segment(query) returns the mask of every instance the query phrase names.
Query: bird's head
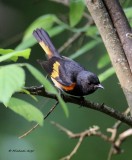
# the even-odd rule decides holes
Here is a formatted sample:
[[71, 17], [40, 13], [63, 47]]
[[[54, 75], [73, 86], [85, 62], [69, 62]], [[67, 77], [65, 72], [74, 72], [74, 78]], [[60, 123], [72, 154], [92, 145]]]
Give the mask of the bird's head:
[[101, 89], [105, 88], [100, 84], [100, 82], [98, 78], [95, 74], [88, 71], [83, 71], [79, 73], [77, 77], [77, 84], [78, 84], [80, 89], [82, 90], [83, 94], [88, 95], [86, 94], [90, 94], [97, 90], [99, 88], [103, 88]]

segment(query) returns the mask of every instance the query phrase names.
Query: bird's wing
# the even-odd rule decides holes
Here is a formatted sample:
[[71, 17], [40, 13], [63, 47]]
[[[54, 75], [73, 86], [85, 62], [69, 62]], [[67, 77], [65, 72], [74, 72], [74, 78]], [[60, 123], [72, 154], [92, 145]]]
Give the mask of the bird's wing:
[[44, 69], [51, 77], [53, 81], [57, 87], [62, 89], [66, 91], [68, 91], [73, 90], [76, 84], [76, 83], [72, 81], [70, 76], [68, 76], [65, 70], [64, 63], [66, 62], [64, 61], [60, 58], [54, 57], [49, 60], [47, 61], [42, 61], [40, 60], [38, 61]]

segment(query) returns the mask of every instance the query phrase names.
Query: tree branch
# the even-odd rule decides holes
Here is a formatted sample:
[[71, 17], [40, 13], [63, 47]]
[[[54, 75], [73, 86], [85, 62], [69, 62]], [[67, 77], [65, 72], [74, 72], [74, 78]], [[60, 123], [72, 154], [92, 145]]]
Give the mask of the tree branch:
[[[116, 141], [116, 137], [118, 140], [119, 138], [120, 137], [117, 138], [117, 135], [119, 127], [123, 124], [122, 123], [121, 121], [117, 121], [113, 126], [112, 128], [108, 128], [107, 131], [112, 133], [111, 140], [111, 141], [115, 142], [113, 143], [112, 144], [110, 150], [108, 154], [108, 159], [106, 160], [111, 160], [112, 155], [116, 153], [120, 153], [121, 151], [120, 146], [117, 147], [115, 143], [117, 142]], [[128, 115], [130, 113], [130, 109], [128, 107], [127, 110], [123, 113], [126, 115]]]
[[101, 129], [97, 126], [90, 127], [90, 128], [82, 132], [78, 133], [74, 133], [60, 125], [60, 124], [54, 122], [50, 122], [62, 131], [71, 138], [78, 138], [78, 141], [71, 153], [65, 157], [64, 157], [60, 160], [70, 160], [77, 151], [79, 148], [84, 139], [84, 138], [92, 136], [97, 136], [101, 138], [106, 141], [111, 142], [109, 143], [113, 143], [110, 138], [106, 135], [104, 134], [98, 129]]
[[[93, 103], [87, 100], [67, 95], [63, 95], [63, 98], [66, 103], [72, 103], [82, 106], [86, 108], [88, 108], [99, 111], [108, 115], [109, 115], [109, 116], [121, 121], [126, 124], [130, 126], [132, 126], [132, 118], [121, 113], [113, 108], [106, 106], [108, 105], [101, 104], [101, 105], [97, 103]], [[39, 86], [41, 87], [25, 87], [25, 89], [29, 91], [31, 95], [37, 95], [41, 96], [46, 97], [57, 100], [57, 99], [56, 95], [52, 94], [46, 92], [43, 86]]]
[[[51, 123], [55, 126], [61, 131], [65, 133], [70, 138], [78, 139], [78, 141], [74, 148], [69, 155], [66, 156], [61, 159], [62, 160], [70, 160], [73, 156], [78, 150], [80, 146], [84, 139], [84, 138], [92, 136], [96, 136], [99, 137], [105, 141], [110, 143], [111, 144], [112, 144], [111, 152], [109, 154], [108, 160], [111, 160], [111, 158], [113, 154], [117, 154], [121, 153], [122, 149], [121, 151], [121, 145], [124, 141], [125, 140], [130, 136], [132, 136], [132, 130], [131, 128], [125, 131], [118, 135], [117, 140], [115, 140], [115, 136], [117, 136], [117, 131], [115, 132], [114, 128], [112, 129], [113, 128], [108, 128], [107, 131], [111, 133], [111, 136], [110, 137], [105, 134], [102, 132], [101, 131], [99, 126], [95, 126], [91, 127], [88, 129], [82, 132], [78, 133], [74, 133], [66, 128], [57, 123], [52, 121]], [[117, 127], [118, 127], [119, 124], [114, 125]]]
[[[124, 141], [130, 136], [132, 136], [132, 129], [131, 128], [127, 130], [120, 134], [118, 138], [115, 142], [115, 146], [113, 147], [118, 148], [120, 149], [120, 147], [123, 142]], [[118, 153], [117, 150], [118, 149], [114, 150], [113, 149], [114, 154]]]
[[[132, 76], [131, 71], [129, 67], [128, 60], [127, 62], [126, 56], [124, 52], [123, 47], [118, 36], [114, 27], [114, 25], [111, 20], [109, 13], [106, 8], [102, 0], [86, 0], [87, 5], [88, 9], [94, 20], [98, 28], [103, 40], [109, 55], [114, 68], [115, 68], [116, 73], [119, 80], [122, 88], [126, 97], [128, 104], [131, 110], [132, 110]], [[112, 8], [111, 9], [112, 11]]]
[[114, 1], [116, 0], [103, 0], [108, 11], [111, 19], [114, 25], [114, 27], [115, 27], [119, 37], [122, 45], [130, 67], [132, 73], [132, 39], [127, 36], [127, 35], [132, 33], [132, 31], [129, 23], [121, 6], [120, 5], [119, 1], [118, 0]]

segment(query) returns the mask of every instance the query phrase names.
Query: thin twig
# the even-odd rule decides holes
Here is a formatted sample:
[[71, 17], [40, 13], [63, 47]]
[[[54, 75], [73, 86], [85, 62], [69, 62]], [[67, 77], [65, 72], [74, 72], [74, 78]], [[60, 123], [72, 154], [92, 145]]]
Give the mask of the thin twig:
[[[121, 123], [123, 123], [121, 121], [117, 121], [112, 128], [114, 129], [118, 129], [119, 128]], [[123, 113], [124, 115], [128, 115], [130, 112], [130, 108], [127, 108]]]
[[81, 34], [82, 33], [76, 33], [66, 41], [63, 45], [64, 46], [62, 46], [58, 49], [59, 53], [61, 52], [75, 41]]
[[[62, 131], [69, 137], [72, 138], [78, 138], [78, 141], [74, 148], [70, 153], [70, 154], [62, 158], [61, 160], [70, 160], [73, 156], [78, 150], [81, 144], [85, 137], [93, 136], [97, 136], [101, 138], [105, 141], [110, 143], [111, 144], [112, 144], [114, 150], [112, 150], [112, 154], [116, 154], [120, 152], [121, 151], [120, 146], [124, 140], [125, 140], [130, 136], [132, 136], [132, 129], [129, 129], [120, 134], [116, 141], [115, 142], [115, 137], [111, 136], [110, 137], [104, 134], [98, 129], [101, 129], [97, 126], [93, 126], [93, 127], [86, 130], [82, 132], [78, 133], [74, 133], [71, 131], [67, 129], [59, 124], [52, 121], [51, 123]], [[115, 131], [111, 129], [113, 128], [111, 128], [110, 132], [116, 136], [116, 134], [112, 131]], [[109, 160], [111, 159], [111, 155], [110, 154], [108, 158]], [[116, 125], [118, 128], [117, 124], [116, 122]], [[115, 125], [114, 126], [115, 128]]]
[[111, 160], [113, 154], [117, 154], [122, 153], [121, 147], [120, 147], [124, 140], [125, 140], [130, 136], [132, 136], [132, 129], [131, 128], [125, 131], [120, 134], [115, 142], [113, 142], [113, 144], [108, 155], [108, 159], [106, 160]]
[[76, 153], [80, 146], [84, 138], [85, 137], [81, 136], [80, 137], [76, 145], [70, 154], [65, 157], [61, 158], [61, 160], [70, 160], [75, 153]]
[[26, 131], [25, 133], [18, 137], [20, 139], [26, 137], [28, 135], [39, 126], [38, 122], [37, 124], [33, 126], [30, 130]]
[[[123, 122], [118, 120], [113, 126], [112, 128], [108, 128], [107, 131], [112, 133], [111, 140], [114, 142], [111, 146], [110, 151], [109, 151], [107, 160], [111, 160], [113, 153], [114, 151], [115, 153], [115, 149], [117, 153], [117, 148], [115, 148], [115, 145], [114, 145], [117, 134], [117, 130], [121, 125], [122, 123]], [[128, 115], [129, 112], [130, 114], [130, 108], [126, 108], [128, 109], [122, 114], [127, 115]], [[119, 149], [118, 150], [119, 152]]]
[[130, 38], [131, 40], [132, 38], [132, 33], [126, 33], [126, 37]]
[[[115, 143], [115, 148], [118, 148], [120, 152], [120, 147], [123, 141], [125, 140], [130, 136], [132, 136], [132, 129], [131, 128], [127, 130], [120, 134], [118, 138]], [[115, 150], [113, 151], [115, 151], [114, 154], [115, 154], [119, 153], [117, 149]]]
[[51, 114], [58, 104], [59, 102], [58, 100], [52, 107], [45, 117], [44, 116], [44, 120]]
[[[19, 139], [23, 138], [29, 134], [39, 126], [38, 122], [37, 124], [33, 126], [30, 130], [26, 131], [25, 133], [20, 136], [19, 135]], [[52, 107], [44, 118], [44, 120], [51, 114], [58, 104], [60, 102], [57, 101]]]
[[113, 143], [108, 136], [104, 134], [100, 131], [99, 132], [99, 128], [98, 126], [94, 126], [91, 128], [89, 128], [89, 129], [79, 133], [74, 133], [64, 127], [57, 123], [53, 122], [50, 122], [62, 131], [71, 138], [77, 138], [79, 139], [73, 150], [72, 150], [70, 154], [62, 158], [61, 160], [70, 160], [77, 151], [79, 148], [81, 144], [85, 137], [93, 136], [97, 136], [101, 138], [106, 141], [111, 142], [109, 143]]

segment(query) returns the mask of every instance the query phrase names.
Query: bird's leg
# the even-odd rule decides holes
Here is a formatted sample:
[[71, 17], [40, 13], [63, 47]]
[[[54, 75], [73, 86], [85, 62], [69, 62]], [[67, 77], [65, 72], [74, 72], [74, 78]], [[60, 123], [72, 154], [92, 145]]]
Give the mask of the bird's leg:
[[80, 107], [83, 107], [83, 103], [85, 99], [83, 96], [81, 96], [79, 97], [80, 101]]

